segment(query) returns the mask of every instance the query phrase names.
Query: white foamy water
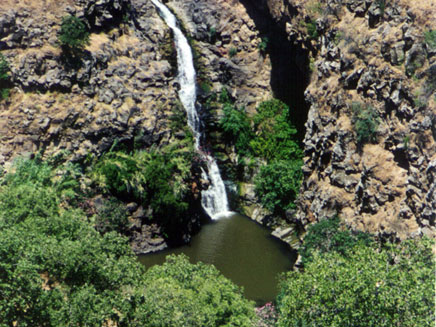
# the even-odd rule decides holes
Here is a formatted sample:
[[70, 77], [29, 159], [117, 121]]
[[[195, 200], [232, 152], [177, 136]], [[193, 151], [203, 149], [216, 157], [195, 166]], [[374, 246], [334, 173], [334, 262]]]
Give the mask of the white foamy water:
[[177, 19], [166, 6], [157, 0], [151, 0], [156, 7], [164, 20], [173, 32], [177, 52], [178, 74], [178, 79], [180, 84], [179, 97], [187, 113], [188, 123], [193, 132], [195, 140], [195, 146], [207, 163], [207, 170], [202, 170], [202, 177], [210, 182], [207, 190], [202, 191], [202, 206], [207, 213], [213, 220], [229, 214], [228, 201], [224, 184], [220, 174], [218, 166], [214, 158], [200, 150], [201, 143], [201, 125], [196, 106], [196, 74], [193, 61], [193, 56], [192, 51], [187, 39], [177, 25]]

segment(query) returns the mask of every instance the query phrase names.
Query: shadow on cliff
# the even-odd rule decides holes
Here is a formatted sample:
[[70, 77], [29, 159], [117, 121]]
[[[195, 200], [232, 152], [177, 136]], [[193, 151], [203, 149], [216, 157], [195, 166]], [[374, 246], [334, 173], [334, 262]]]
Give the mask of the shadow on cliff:
[[309, 82], [310, 73], [309, 68], [309, 57], [307, 51], [292, 44], [287, 38], [284, 25], [275, 21], [272, 17], [266, 5], [262, 5], [256, 0], [239, 0], [245, 7], [249, 15], [254, 22], [262, 38], [268, 38], [267, 45], [265, 52], [269, 55], [272, 67], [270, 84], [275, 97], [286, 103], [290, 107], [294, 123], [298, 130], [298, 140], [304, 139], [305, 129], [304, 125], [307, 119], [307, 115], [309, 107], [304, 98], [304, 92]]

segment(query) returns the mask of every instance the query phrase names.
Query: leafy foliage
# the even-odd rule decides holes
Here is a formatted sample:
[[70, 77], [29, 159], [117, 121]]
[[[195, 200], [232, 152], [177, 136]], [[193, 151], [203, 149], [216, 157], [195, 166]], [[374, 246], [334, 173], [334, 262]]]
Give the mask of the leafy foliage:
[[237, 48], [233, 47], [231, 47], [229, 51], [229, 57], [232, 58], [236, 55], [238, 51]]
[[249, 143], [253, 136], [251, 129], [250, 122], [243, 107], [239, 109], [229, 103], [225, 103], [223, 107], [223, 112], [224, 114], [219, 123], [224, 133], [224, 137], [227, 142], [234, 142], [236, 152], [241, 155], [249, 155], [250, 153]]
[[[97, 326], [112, 317], [114, 308], [120, 307], [122, 302], [128, 300], [121, 292], [122, 285], [132, 284], [135, 276], [141, 272], [125, 239], [109, 232], [102, 238], [83, 217], [81, 212], [75, 209], [63, 210], [60, 205], [62, 201], [62, 183], [56, 180], [55, 172], [48, 165], [38, 160], [18, 161], [15, 173], [7, 175], [3, 178], [0, 193], [0, 255], [2, 259], [0, 263], [0, 321], [10, 324], [15, 321], [19, 326], [72, 326], [79, 322], [84, 325]], [[97, 305], [89, 305], [86, 310], [86, 301]]]
[[4, 81], [8, 79], [9, 78], [8, 74], [10, 67], [9, 69], [9, 64], [3, 54], [0, 53], [0, 81]]
[[71, 52], [76, 53], [82, 50], [89, 42], [89, 33], [84, 22], [75, 16], [70, 15], [68, 16], [64, 16], [62, 19], [61, 27], [58, 35], [58, 39], [61, 46], [66, 50]]
[[95, 222], [97, 231], [103, 234], [109, 232], [114, 231], [122, 233], [126, 232], [128, 224], [128, 218], [126, 210], [122, 203], [114, 198], [108, 199], [110, 200], [105, 200], [102, 206], [97, 209], [96, 221]]
[[266, 51], [268, 46], [269, 40], [269, 38], [267, 37], [262, 37], [261, 40], [261, 42], [259, 42], [258, 47], [259, 51], [264, 54]]
[[312, 19], [308, 22], [305, 24], [308, 35], [311, 40], [314, 40], [318, 38], [319, 36], [319, 34], [317, 28], [316, 21]]
[[280, 214], [286, 210], [295, 208], [294, 202], [299, 193], [299, 190], [302, 178], [301, 165], [303, 164], [299, 161], [290, 161], [280, 160], [261, 167], [259, 174], [255, 178], [255, 192], [263, 206], [272, 212]]
[[132, 198], [153, 209], [154, 218], [158, 219], [163, 225], [169, 237], [178, 234], [177, 230], [189, 219], [187, 212], [188, 207], [187, 198], [190, 182], [192, 178], [194, 151], [190, 138], [172, 143], [160, 149], [153, 149], [149, 151], [135, 151], [131, 154], [120, 151], [111, 151], [105, 154], [93, 165], [89, 174], [95, 185], [104, 192], [123, 198]]
[[294, 137], [297, 132], [296, 128], [292, 125], [289, 108], [282, 102], [276, 99], [272, 99], [261, 103], [257, 108], [257, 112], [253, 117], [254, 128], [256, 137], [250, 143], [251, 146], [256, 156], [266, 159], [267, 161], [282, 160], [291, 160], [300, 159], [302, 155], [302, 151]]
[[10, 90], [8, 89], [6, 85], [8, 80], [9, 80], [9, 76], [8, 74], [10, 70], [9, 64], [4, 55], [0, 53], [0, 100], [4, 100], [8, 98]]
[[357, 138], [357, 142], [360, 146], [366, 143], [376, 141], [377, 131], [379, 123], [379, 118], [375, 110], [371, 107], [365, 107], [358, 103], [352, 103], [353, 117], [353, 126], [356, 133]]
[[373, 241], [371, 236], [369, 234], [361, 232], [352, 232], [345, 228], [341, 228], [339, 216], [331, 219], [324, 219], [317, 223], [309, 226], [307, 233], [304, 238], [304, 242], [299, 252], [302, 258], [302, 264], [312, 261], [314, 252], [318, 251], [319, 253], [336, 252], [340, 253], [342, 255], [346, 255], [348, 250], [354, 247], [358, 244], [370, 245]]
[[39, 160], [19, 161], [15, 170], [0, 180], [0, 326], [10, 326], [14, 325], [27, 327], [58, 326], [180, 326], [184, 325], [213, 326], [219, 325], [236, 326], [250, 326], [254, 315], [253, 304], [243, 298], [239, 289], [210, 266], [189, 264], [186, 258], [170, 258], [168, 263], [145, 272], [134, 256], [125, 238], [114, 232], [98, 233], [81, 211], [62, 203], [62, 188], [56, 178], [57, 173], [46, 163]]
[[201, 263], [194, 265], [190, 264], [186, 256], [169, 256], [166, 263], [161, 266], [155, 266], [147, 271], [144, 290], [140, 290], [136, 295], [141, 297], [144, 304], [135, 312], [133, 326], [175, 326], [196, 326], [200, 327], [207, 326], [252, 326], [255, 317], [253, 303], [244, 299], [241, 289], [222, 276], [215, 267]]
[[426, 44], [432, 49], [436, 49], [436, 30], [429, 30], [424, 33], [424, 39]]
[[[261, 166], [260, 171], [255, 178], [255, 192], [264, 207], [277, 214], [282, 214], [287, 210], [295, 207], [294, 202], [297, 197], [302, 177], [301, 167], [302, 163], [302, 150], [294, 137], [297, 132], [291, 122], [289, 109], [286, 104], [276, 99], [265, 101], [259, 104], [256, 114], [249, 118], [245, 111], [234, 106], [226, 90], [219, 95], [219, 101], [223, 104], [223, 116], [220, 121], [220, 126], [223, 131], [225, 141], [234, 144], [238, 156], [238, 160], [241, 165], [245, 162], [253, 162], [253, 157], [268, 164]], [[249, 157], [246, 161], [244, 157]]]
[[432, 326], [435, 320], [434, 301], [435, 262], [432, 250], [432, 242], [425, 240], [407, 241], [397, 246], [389, 245], [380, 249], [359, 244], [349, 249], [346, 257], [337, 252], [313, 253], [313, 260], [306, 265], [303, 273], [297, 272], [288, 272], [281, 284], [281, 293], [278, 304], [279, 314], [278, 326], [353, 326], [357, 327], [410, 326]]

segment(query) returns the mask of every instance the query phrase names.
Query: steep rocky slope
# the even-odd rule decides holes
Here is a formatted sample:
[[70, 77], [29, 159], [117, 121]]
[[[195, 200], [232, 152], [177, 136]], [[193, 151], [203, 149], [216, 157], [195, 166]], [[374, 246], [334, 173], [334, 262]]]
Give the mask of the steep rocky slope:
[[[75, 160], [83, 159], [88, 153], [98, 154], [109, 148], [115, 139], [128, 140], [141, 133], [144, 143], [149, 145], [168, 137], [169, 132], [164, 119], [178, 100], [170, 64], [162, 56], [159, 45], [164, 44], [169, 30], [159, 18], [152, 5], [142, 3], [141, 9], [146, 6], [136, 29], [133, 25], [119, 24], [120, 18], [129, 18], [128, 1], [103, 1], [97, 6], [91, 1], [62, 1], [55, 4], [50, 2], [30, 8], [24, 1], [2, 14], [0, 21], [1, 40], [0, 45], [11, 66], [11, 78], [14, 88], [9, 99], [1, 104], [1, 118], [2, 142], [1, 155], [2, 163], [17, 155], [45, 148], [49, 155], [63, 149], [72, 152]], [[85, 51], [80, 69], [70, 67], [57, 44], [56, 34], [62, 17], [69, 13], [75, 14], [86, 19], [92, 32], [89, 45]]]
[[[171, 33], [149, 0], [83, 0], [45, 1], [41, 2], [21, 0], [17, 2], [9, 0], [1, 3], [0, 24], [0, 49], [10, 66], [9, 81], [10, 97], [0, 102], [0, 128], [2, 135], [0, 146], [0, 164], [7, 168], [16, 157], [42, 151], [46, 157], [63, 152], [74, 162], [82, 162], [91, 156], [98, 156], [108, 151], [115, 141], [132, 147], [134, 142], [144, 148], [168, 143], [179, 136], [177, 131], [171, 129], [171, 117], [180, 111], [177, 89], [175, 52]], [[204, 101], [213, 93], [227, 87], [237, 101], [252, 110], [258, 102], [269, 97], [270, 62], [259, 50], [260, 37], [242, 5], [238, 5], [238, 11], [226, 2], [207, 2], [196, 4], [196, 11], [192, 8], [194, 2], [175, 2], [170, 4], [183, 20], [187, 32], [193, 40], [193, 45], [196, 52], [200, 101]], [[90, 41], [81, 55], [80, 63], [71, 62], [58, 44], [58, 34], [63, 16], [73, 14], [85, 22], [90, 32]], [[148, 209], [130, 202], [127, 207], [131, 215], [134, 247], [138, 252], [165, 247], [158, 225], [147, 225]], [[192, 186], [194, 198], [198, 200], [198, 186], [201, 181]], [[98, 208], [101, 198], [97, 197], [89, 203]], [[201, 114], [209, 116], [205, 105]], [[214, 120], [217, 116], [209, 115]]]
[[[300, 130], [306, 119], [304, 179], [296, 218], [304, 225], [339, 214], [351, 227], [402, 238], [422, 234], [434, 235], [436, 202], [435, 161], [435, 50], [425, 39], [426, 32], [435, 29], [435, 0], [413, 4], [403, 0], [391, 2], [363, 0], [294, 0], [188, 1], [172, 0], [167, 3], [181, 19], [196, 51], [200, 102], [205, 102], [212, 93], [227, 87], [236, 102], [252, 111], [259, 102], [275, 95], [290, 104]], [[168, 142], [173, 135], [167, 119], [178, 105], [174, 55], [170, 33], [150, 2], [145, 0], [114, 0], [14, 1], [2, 1], [0, 20], [0, 49], [11, 65], [11, 96], [0, 104], [2, 140], [0, 147], [0, 164], [7, 165], [16, 156], [44, 149], [48, 155], [64, 150], [70, 152], [73, 160], [81, 160], [90, 154], [100, 155], [117, 140], [130, 144], [136, 138], [144, 147]], [[71, 13], [83, 18], [91, 32], [90, 42], [84, 54], [81, 67], [75, 69], [69, 65], [56, 42], [62, 16]], [[359, 119], [372, 120], [375, 133], [362, 137], [356, 129]], [[214, 125], [219, 114], [207, 111], [217, 107], [203, 106], [203, 114]], [[273, 37], [265, 51], [265, 36]]]
[[[288, 38], [295, 46], [310, 50], [312, 71], [310, 83], [305, 93], [306, 99], [311, 105], [306, 124], [304, 178], [299, 202], [298, 219], [305, 224], [338, 215], [354, 228], [384, 235], [394, 235], [401, 238], [423, 234], [434, 235], [436, 210], [435, 177], [436, 153], [435, 138], [436, 134], [435, 61], [436, 50], [425, 39], [426, 33], [435, 29], [436, 4], [433, 0], [424, 2], [351, 0], [345, 1], [253, 1], [246, 0], [245, 4], [267, 13], [288, 34]], [[377, 130], [367, 142], [357, 142], [356, 124], [363, 117], [355, 111], [360, 109], [371, 115]]]

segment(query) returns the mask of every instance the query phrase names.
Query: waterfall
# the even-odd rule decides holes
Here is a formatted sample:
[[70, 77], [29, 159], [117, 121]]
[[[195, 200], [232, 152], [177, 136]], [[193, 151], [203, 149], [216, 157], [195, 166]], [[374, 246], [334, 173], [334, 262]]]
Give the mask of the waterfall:
[[177, 52], [178, 74], [178, 78], [180, 85], [180, 89], [178, 93], [181, 102], [187, 113], [188, 123], [193, 132], [195, 140], [195, 148], [201, 154], [207, 165], [207, 170], [202, 170], [202, 177], [210, 182], [207, 190], [202, 191], [202, 206], [206, 212], [212, 219], [216, 219], [229, 213], [228, 202], [224, 184], [220, 174], [218, 166], [214, 158], [201, 150], [201, 125], [196, 106], [196, 73], [194, 67], [192, 51], [186, 38], [177, 25], [177, 20], [167, 7], [157, 0], [151, 0], [156, 7], [166, 23], [173, 32]]

